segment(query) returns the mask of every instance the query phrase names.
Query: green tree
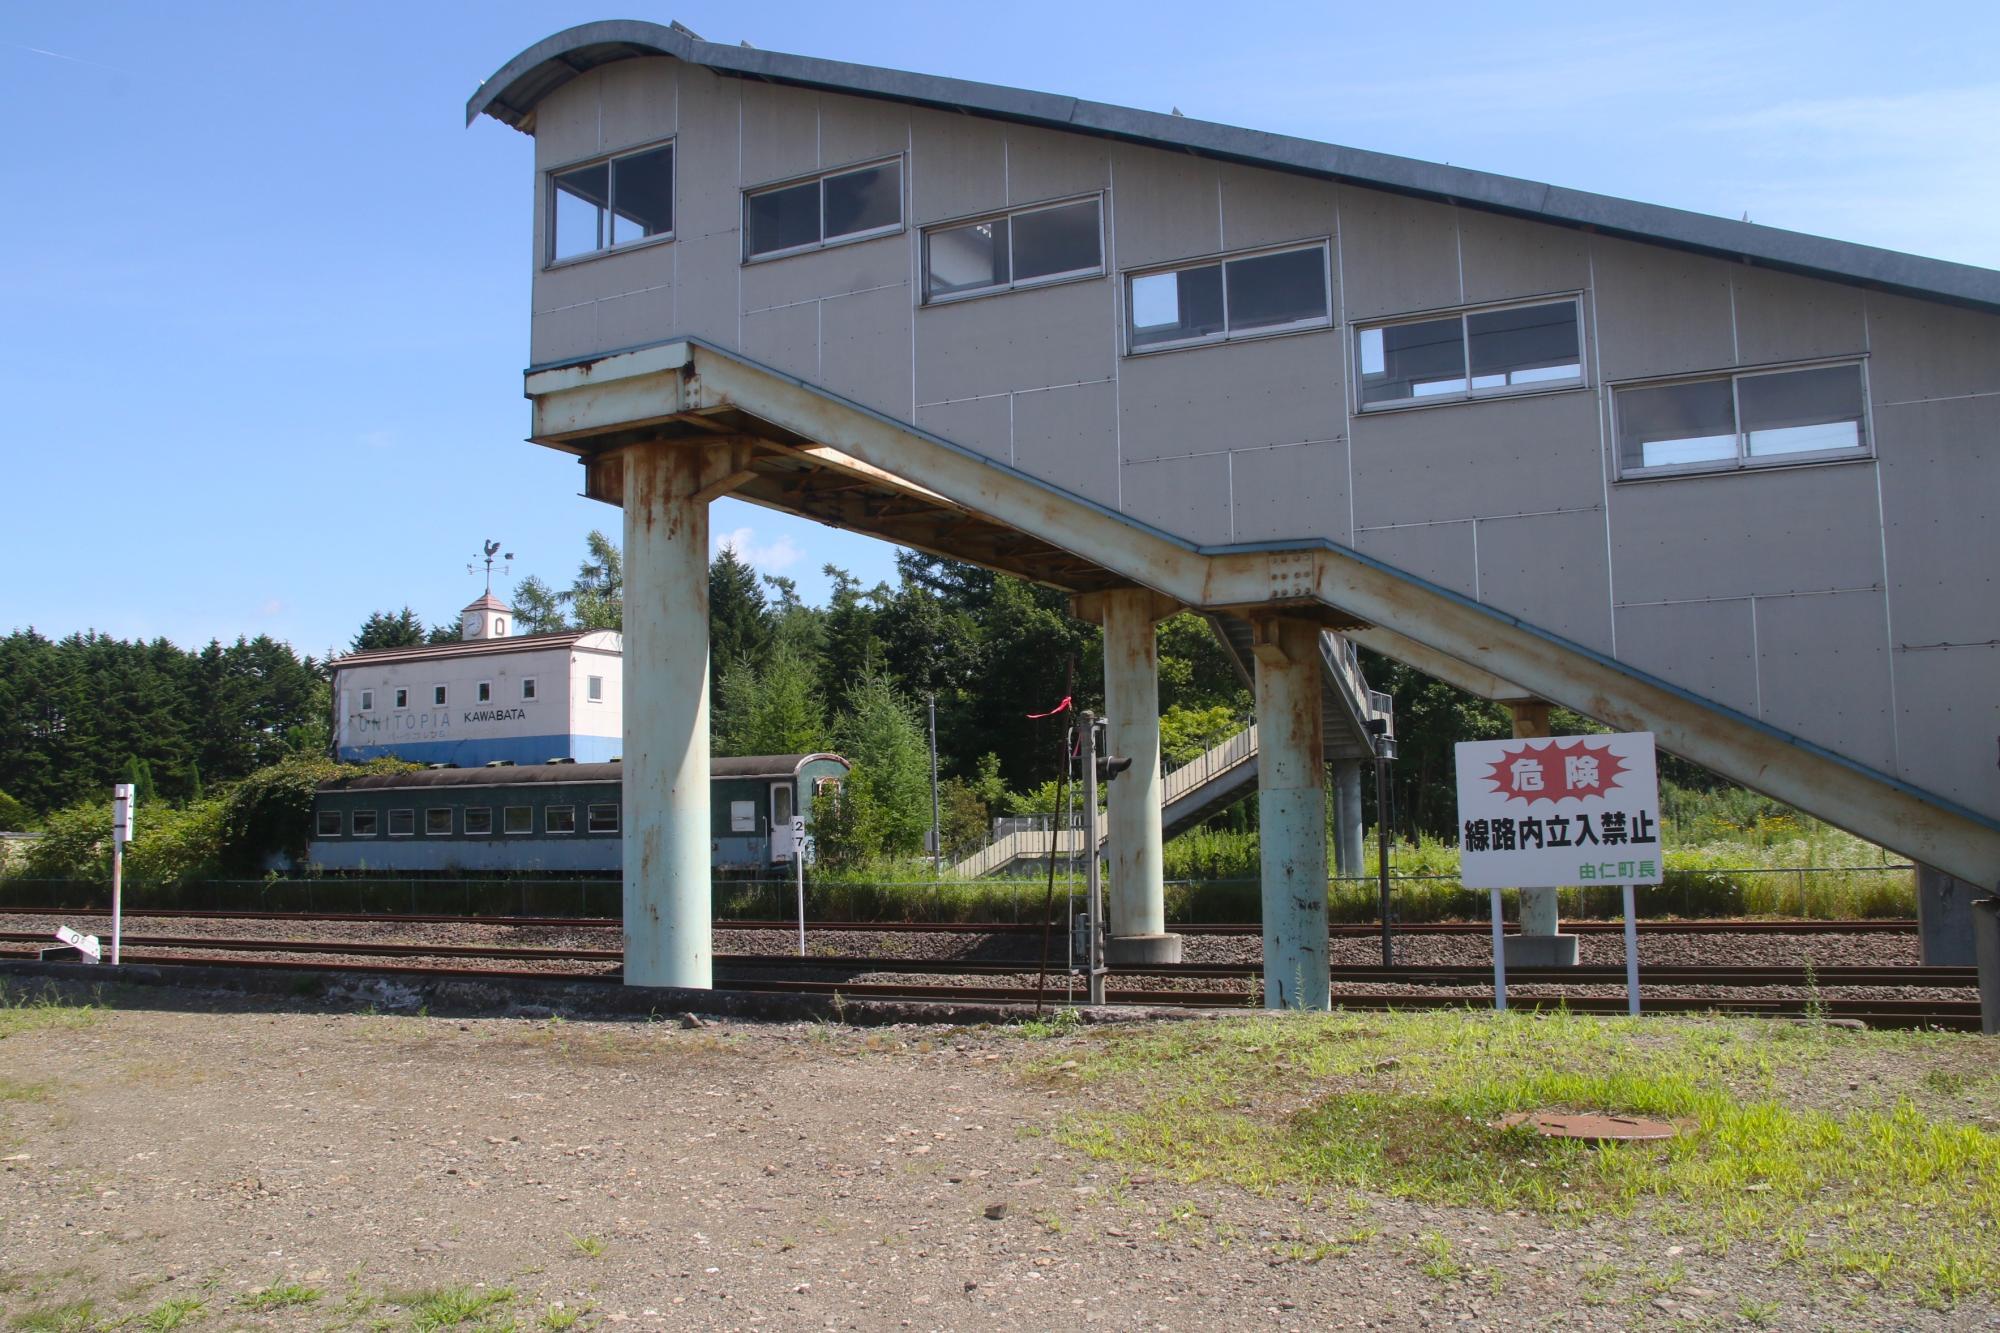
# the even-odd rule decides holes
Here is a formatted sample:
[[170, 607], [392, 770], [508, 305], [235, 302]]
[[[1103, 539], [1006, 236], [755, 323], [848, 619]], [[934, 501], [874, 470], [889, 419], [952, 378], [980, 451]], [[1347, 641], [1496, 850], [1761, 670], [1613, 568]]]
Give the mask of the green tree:
[[425, 642], [427, 631], [413, 609], [406, 605], [398, 612], [375, 611], [370, 614], [350, 643], [350, 652], [360, 652], [418, 646]]
[[23, 804], [0, 790], [0, 832], [19, 832], [28, 830], [33, 822], [32, 814]]
[[825, 710], [812, 665], [803, 655], [787, 647], [779, 647], [760, 668], [742, 656], [726, 669], [717, 691], [714, 730], [716, 751], [725, 755], [778, 755], [816, 752], [824, 748], [829, 738]]
[[854, 765], [845, 788], [855, 827], [853, 841], [862, 855], [908, 855], [920, 851], [930, 822], [927, 742], [910, 704], [883, 672], [871, 669], [857, 680], [847, 695], [847, 713], [837, 733], [841, 753]]
[[513, 589], [512, 600], [515, 628], [521, 633], [534, 634], [560, 632], [569, 628], [569, 621], [560, 595], [538, 577], [530, 576], [519, 581]]
[[728, 547], [723, 547], [710, 564], [708, 581], [711, 670], [719, 684], [722, 665], [743, 660], [761, 663], [771, 645], [773, 630], [771, 615], [755, 570]]

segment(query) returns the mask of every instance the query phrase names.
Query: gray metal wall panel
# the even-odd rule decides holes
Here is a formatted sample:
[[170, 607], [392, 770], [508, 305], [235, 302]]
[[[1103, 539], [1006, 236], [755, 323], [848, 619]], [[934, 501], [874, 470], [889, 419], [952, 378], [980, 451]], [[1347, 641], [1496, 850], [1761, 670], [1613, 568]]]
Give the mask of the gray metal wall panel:
[[1004, 134], [992, 124], [942, 112], [915, 109], [910, 112], [915, 223], [921, 224], [1000, 209], [1006, 202], [1006, 151]]
[[1180, 534], [1198, 543], [1221, 543], [1229, 541], [1229, 463], [1225, 455], [1212, 455], [1139, 463], [1126, 463], [1121, 470], [1121, 507], [1124, 512], [1140, 520]]
[[1866, 297], [1870, 331], [1870, 377], [1873, 400], [1878, 404], [2000, 391], [2000, 317], [1870, 292]]
[[1900, 743], [1906, 776], [1926, 789], [2000, 819], [2000, 785], [1994, 766], [1996, 738], [2000, 738], [2000, 648], [1901, 652], [1895, 654]]
[[1466, 301], [1470, 303], [1510, 301], [1526, 297], [1585, 290], [1590, 286], [1590, 241], [1585, 234], [1464, 209], [1458, 215]]
[[596, 303], [585, 304], [547, 312], [534, 317], [531, 325], [530, 360], [535, 364], [586, 355], [599, 349], [596, 334]]
[[1829, 747], [1888, 772], [1896, 771], [1883, 597], [1878, 591], [1827, 596], [1758, 598], [1755, 605], [1758, 657], [1764, 719], [1777, 727]]
[[1456, 211], [1448, 206], [1351, 187], [1341, 189], [1339, 209], [1347, 318], [1361, 320], [1453, 306], [1462, 300]]
[[1746, 366], [1862, 354], [1867, 348], [1863, 293], [1856, 289], [1738, 265], [1731, 273], [1738, 360]]
[[1612, 541], [1616, 590], [1620, 603], [1861, 588], [1879, 585], [1881, 570], [1874, 471], [1870, 463], [1776, 469], [1613, 486], [1612, 493]]
[[1360, 414], [1351, 422], [1356, 524], [1362, 528], [1399, 523], [1601, 506], [1603, 487], [1597, 399], [1585, 390]]
[[1616, 614], [1618, 657], [1696, 694], [1755, 717], [1758, 710], [1758, 686], [1752, 653], [1751, 602], [1745, 598], [1712, 602], [1690, 602], [1618, 607]]
[[1607, 654], [1612, 648], [1610, 593], [1603, 516], [1600, 509], [1579, 512], [1481, 520], [1475, 528], [1480, 601]]
[[1354, 548], [1390, 566], [1468, 596], [1475, 596], [1475, 571], [1473, 523], [1468, 521], [1438, 523], [1396, 528], [1358, 529], [1354, 536]]
[[1107, 141], [1020, 126], [1010, 126], [1005, 131], [1007, 203], [1011, 206], [1034, 203], [1106, 190], [1109, 186], [1111, 145]]
[[921, 405], [917, 408], [915, 422], [919, 427], [952, 442], [1003, 462], [1012, 462], [1012, 394], [1002, 394], [988, 397]]
[[818, 301], [798, 304], [745, 314], [741, 320], [742, 336], [741, 349], [745, 355], [768, 366], [814, 382], [820, 378], [820, 311]]
[[820, 99], [819, 142], [820, 166], [827, 167], [907, 155], [910, 135], [910, 114], [907, 108], [895, 104], [838, 96], [825, 96]]
[[720, 79], [704, 70], [689, 68], [681, 71], [679, 116], [681, 124], [676, 144], [676, 230], [682, 242], [729, 232], [732, 238], [731, 252], [740, 257], [740, 246], [733, 240], [741, 225], [740, 179], [738, 167], [739, 105], [742, 81]]
[[919, 402], [933, 402], [997, 392], [1111, 378], [1115, 352], [1108, 328], [1109, 282], [1099, 279], [929, 306], [918, 310], [917, 366]]
[[742, 143], [741, 167], [743, 184], [750, 187], [815, 172], [819, 165], [819, 93], [782, 85], [745, 81], [741, 87]]
[[[1235, 250], [1304, 240], [1332, 238], [1336, 230], [1338, 187], [1326, 182], [1221, 163], [1216, 169], [1220, 192], [1222, 249]], [[1334, 293], [1334, 309], [1339, 309], [1338, 293]]]
[[679, 266], [675, 313], [678, 324], [670, 333], [703, 337], [724, 346], [736, 346], [739, 323], [739, 276], [740, 242], [737, 232], [729, 231], [700, 237], [688, 237], [676, 241]]
[[1876, 407], [1874, 419], [1879, 441], [1887, 561], [1897, 642], [1910, 645], [2000, 639], [2000, 396], [1938, 400]]
[[1153, 353], [1124, 359], [1120, 366], [1122, 452], [1127, 461], [1143, 461], [1245, 447], [1331, 440], [1341, 435], [1344, 424], [1340, 339], [1332, 330]]
[[597, 307], [597, 340], [602, 347], [611, 348], [633, 346], [657, 340], [659, 329], [679, 327], [675, 309], [675, 289], [669, 283], [602, 300]]
[[910, 267], [910, 237], [900, 233], [865, 241], [836, 244], [825, 249], [744, 264], [740, 275], [744, 313], [768, 307], [892, 286], [907, 289]]
[[1150, 149], [1116, 146], [1113, 151], [1115, 254], [1120, 270], [1147, 266], [1215, 253], [1221, 249], [1221, 222], [1214, 165]]
[[682, 67], [677, 61], [664, 58], [623, 61], [603, 68], [599, 81], [601, 132], [604, 148], [609, 149], [650, 142], [673, 135], [677, 129], [678, 72]]
[[535, 138], [535, 159], [538, 172], [595, 155], [600, 149], [600, 93], [597, 79], [584, 78], [571, 81], [548, 96], [538, 109]]
[[913, 313], [907, 282], [886, 287], [830, 298], [820, 303], [822, 348], [819, 382], [837, 386], [843, 396], [904, 421], [912, 416], [911, 324]]
[[1606, 382], [1725, 368], [1735, 363], [1729, 267], [1717, 261], [1598, 236], [1593, 243], [1599, 367]]
[[1236, 451], [1229, 456], [1235, 541], [1250, 542], [1322, 536], [1344, 544], [1349, 542], [1346, 444], [1345, 440]]
[[1111, 508], [1118, 504], [1119, 470], [1115, 444], [1117, 402], [1115, 387], [1107, 381], [1050, 390], [1013, 395], [1013, 436], [1016, 465], [1065, 489]]

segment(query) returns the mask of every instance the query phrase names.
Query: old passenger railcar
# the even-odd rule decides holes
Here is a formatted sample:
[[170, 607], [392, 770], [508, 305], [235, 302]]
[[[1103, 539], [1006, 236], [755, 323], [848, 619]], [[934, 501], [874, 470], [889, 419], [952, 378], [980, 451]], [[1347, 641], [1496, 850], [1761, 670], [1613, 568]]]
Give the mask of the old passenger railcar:
[[[384, 872], [616, 873], [621, 867], [622, 769], [615, 761], [451, 769], [337, 779], [322, 785], [316, 793], [307, 860], [322, 870]], [[850, 765], [837, 754], [720, 757], [711, 763], [713, 823], [710, 861], [718, 872], [759, 873], [788, 868], [794, 855], [793, 819], [801, 815], [810, 826], [815, 798], [843, 783]]]

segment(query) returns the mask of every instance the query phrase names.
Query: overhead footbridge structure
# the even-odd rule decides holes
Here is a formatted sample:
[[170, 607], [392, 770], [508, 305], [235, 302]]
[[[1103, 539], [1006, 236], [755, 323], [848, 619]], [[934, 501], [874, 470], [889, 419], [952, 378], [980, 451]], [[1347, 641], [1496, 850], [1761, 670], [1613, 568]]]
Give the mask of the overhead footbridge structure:
[[528, 49], [483, 84], [467, 107], [534, 136], [530, 437], [580, 457], [588, 495], [623, 506], [626, 556], [625, 860], [628, 981], [709, 985], [706, 575], [708, 502], [724, 494], [1048, 583], [1104, 627], [1113, 748], [1137, 761], [1113, 788], [1111, 933], [1129, 959], [1171, 956], [1161, 908], [1155, 623], [1188, 608], [1224, 624], [1255, 682], [1268, 1003], [1327, 1004], [1325, 761], [1363, 757], [1373, 702], [1338, 707], [1326, 672], [1353, 641], [1494, 700], [1560, 703], [1919, 860], [1981, 921], [2000, 878], [2000, 523], [2000, 273], [1462, 170], [1068, 98], [703, 42], [680, 27], [613, 21], [566, 30]]

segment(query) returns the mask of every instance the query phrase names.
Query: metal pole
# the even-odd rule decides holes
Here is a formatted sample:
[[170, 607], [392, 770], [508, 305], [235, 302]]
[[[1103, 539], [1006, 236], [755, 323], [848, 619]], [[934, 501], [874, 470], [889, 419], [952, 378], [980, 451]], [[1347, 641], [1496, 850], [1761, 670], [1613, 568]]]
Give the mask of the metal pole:
[[804, 853], [804, 838], [799, 838], [796, 842], [793, 851], [796, 875], [798, 924], [798, 948], [800, 957], [805, 957], [807, 952], [806, 935]]
[[1097, 850], [1097, 753], [1096, 720], [1093, 714], [1084, 712], [1079, 720], [1083, 730], [1082, 764], [1085, 781], [1084, 853], [1086, 857], [1087, 930], [1088, 936], [1089, 1004], [1100, 1007], [1105, 1001], [1100, 899], [1101, 868]]
[[934, 867], [942, 867], [942, 855], [941, 828], [938, 770], [935, 693], [929, 695], [929, 731], [931, 799], [933, 819], [932, 826], [932, 851]]
[[112, 879], [112, 920], [111, 961], [113, 965], [119, 965], [121, 958], [122, 930], [122, 870], [123, 848], [122, 830], [114, 831]]
[[1634, 884], [1628, 882], [1622, 885], [1624, 920], [1624, 938], [1626, 961], [1626, 976], [1628, 995], [1628, 1013], [1633, 1016], [1639, 1015], [1641, 1011], [1638, 973], [1639, 967]]
[[1490, 890], [1491, 906], [1495, 1004], [1496, 1011], [1507, 1010], [1505, 970], [1504, 926], [1502, 908], [1502, 889], [1495, 887]]
[[1385, 968], [1394, 966], [1391, 921], [1392, 911], [1390, 877], [1390, 801], [1388, 775], [1388, 760], [1378, 756], [1376, 763], [1379, 865], [1378, 870], [1381, 959]]

